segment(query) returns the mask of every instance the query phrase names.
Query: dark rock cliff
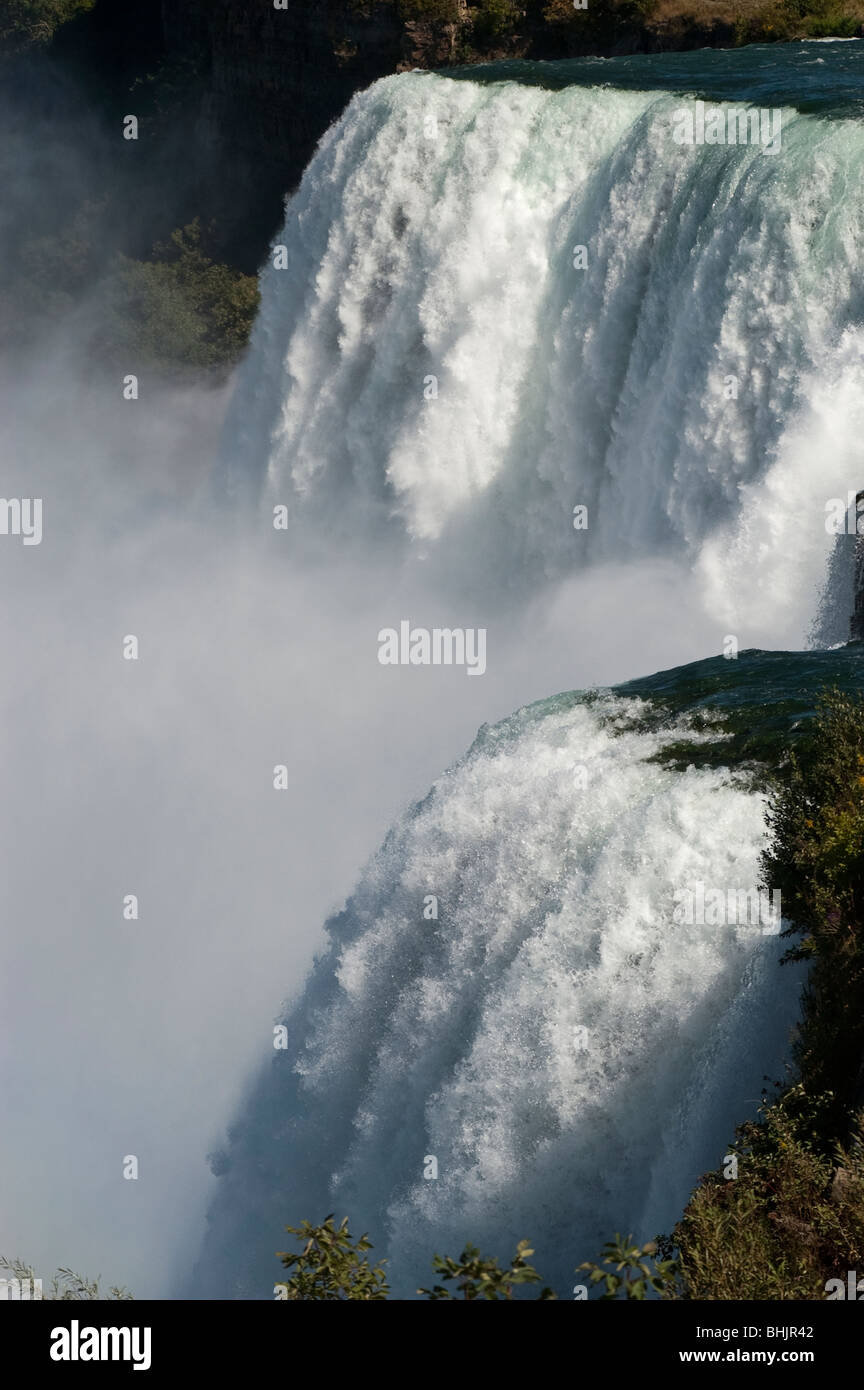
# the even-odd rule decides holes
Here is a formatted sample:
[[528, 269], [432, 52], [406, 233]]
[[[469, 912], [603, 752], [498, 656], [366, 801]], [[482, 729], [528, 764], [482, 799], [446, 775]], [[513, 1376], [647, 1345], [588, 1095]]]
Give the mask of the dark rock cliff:
[[[231, 181], [235, 217], [255, 226], [260, 234], [246, 237], [246, 256], [262, 253], [260, 231], [271, 234], [278, 222], [283, 195], [298, 182], [319, 138], [355, 93], [383, 75], [415, 66], [438, 66], [454, 60], [456, 25], [445, 23], [403, 23], [394, 4], [343, 0], [286, 0], [286, 9], [276, 10], [270, 0], [162, 0], [162, 20], [167, 63], [189, 63], [198, 78], [198, 99], [194, 125], [199, 160]], [[245, 241], [237, 226], [237, 240]]]

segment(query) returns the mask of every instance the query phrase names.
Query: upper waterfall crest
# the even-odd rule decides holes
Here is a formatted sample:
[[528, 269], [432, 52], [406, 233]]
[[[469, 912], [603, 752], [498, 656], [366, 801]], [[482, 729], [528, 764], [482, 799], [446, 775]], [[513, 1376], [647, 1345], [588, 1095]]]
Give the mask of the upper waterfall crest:
[[[856, 449], [862, 426], [862, 246], [854, 231], [864, 215], [864, 135], [855, 121], [822, 119], [783, 109], [781, 156], [753, 144], [676, 144], [681, 109], [698, 106], [691, 96], [570, 85], [555, 91], [516, 82], [477, 83], [424, 73], [384, 79], [356, 98], [324, 139], [287, 211], [264, 275], [262, 308], [225, 430], [223, 469], [234, 492], [270, 509], [281, 504], [307, 542], [321, 532], [439, 560], [469, 585], [503, 575], [529, 589], [580, 564], [627, 555], [677, 553], [698, 566], [719, 617], [731, 612], [743, 592], [770, 579], [784, 599], [812, 610], [831, 544], [822, 524], [825, 499], [856, 485]], [[823, 406], [829, 393], [842, 400], [845, 415], [828, 423]], [[573, 510], [587, 506], [588, 528], [574, 539]], [[717, 556], [732, 551], [736, 565], [718, 575]]]

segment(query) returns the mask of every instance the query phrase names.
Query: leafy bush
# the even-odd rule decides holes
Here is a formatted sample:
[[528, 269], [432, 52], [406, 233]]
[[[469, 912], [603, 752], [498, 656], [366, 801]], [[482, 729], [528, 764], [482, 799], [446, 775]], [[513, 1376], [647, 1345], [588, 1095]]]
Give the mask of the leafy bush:
[[775, 1105], [764, 1107], [762, 1122], [742, 1125], [737, 1137], [738, 1177], [726, 1181], [719, 1172], [701, 1180], [673, 1234], [687, 1297], [699, 1299], [824, 1300], [826, 1281], [859, 1267], [864, 1255], [864, 1134], [860, 1117], [851, 1144], [829, 1157], [821, 1154], [817, 1131], [834, 1098], [809, 1099], [800, 1084], [786, 1092]]
[[604, 1246], [601, 1263], [583, 1262], [577, 1270], [589, 1272], [590, 1282], [594, 1284], [604, 1283], [603, 1300], [615, 1299], [622, 1290], [627, 1300], [642, 1301], [650, 1291], [668, 1300], [678, 1296], [679, 1264], [670, 1251], [667, 1258], [656, 1258], [660, 1250], [657, 1240], [640, 1246], [634, 1245], [632, 1235], [625, 1238], [616, 1233], [615, 1239]]
[[[317, 1227], [305, 1220], [300, 1226], [285, 1228], [303, 1242], [302, 1250], [294, 1253], [277, 1252], [284, 1266], [295, 1271], [290, 1279], [276, 1284], [279, 1301], [383, 1301], [390, 1293], [382, 1263], [372, 1267], [366, 1255], [373, 1246], [365, 1234], [355, 1241], [350, 1234], [347, 1216], [336, 1228], [332, 1213]], [[511, 1300], [514, 1286], [540, 1283], [540, 1275], [526, 1260], [533, 1252], [527, 1240], [518, 1244], [516, 1255], [507, 1268], [501, 1270], [496, 1259], [484, 1259], [476, 1247], [467, 1244], [458, 1260], [437, 1256], [433, 1258], [433, 1267], [447, 1283], [454, 1283], [457, 1293], [441, 1284], [417, 1291], [432, 1301], [475, 1300], [500, 1301]], [[551, 1289], [543, 1288], [537, 1297], [541, 1300], [555, 1299]]]
[[118, 256], [107, 286], [107, 307], [96, 345], [98, 356], [150, 364], [167, 369], [226, 367], [236, 360], [246, 343], [259, 303], [258, 279], [211, 260], [202, 249], [199, 219], [172, 233], [168, 242], [157, 244], [152, 261], [140, 261]]
[[353, 1242], [349, 1229], [347, 1216], [336, 1229], [332, 1213], [317, 1227], [304, 1220], [299, 1227], [286, 1227], [287, 1231], [304, 1242], [300, 1253], [277, 1252], [284, 1266], [294, 1271], [291, 1278], [276, 1285], [281, 1301], [346, 1301], [350, 1300], [377, 1301], [387, 1300], [389, 1290], [382, 1264], [371, 1267], [365, 1253], [373, 1247], [365, 1234]]
[[741, 1125], [737, 1135], [738, 1176], [728, 1181], [719, 1172], [703, 1177], [674, 1232], [687, 1297], [717, 1299], [824, 1299], [826, 1283], [864, 1262], [864, 867], [864, 698], [827, 691], [809, 735], [800, 743], [770, 799], [771, 845], [763, 856], [763, 881], [782, 893], [784, 917], [794, 923], [784, 934], [799, 938], [783, 959], [812, 962], [794, 1054], [799, 1076], [770, 1103], [763, 1101], [760, 1121]]
[[734, 23], [735, 43], [740, 44], [833, 36], [850, 37], [859, 32], [864, 21], [864, 6], [860, 0], [767, 0], [763, 5], [754, 7], [750, 12], [738, 12]]
[[[43, 1287], [42, 1298], [47, 1301], [131, 1301], [133, 1296], [125, 1287], [111, 1286], [107, 1294], [102, 1293], [99, 1276], [91, 1280], [74, 1272], [70, 1269], [60, 1267], [53, 1276], [47, 1289]], [[0, 1255], [0, 1269], [8, 1272], [7, 1276], [20, 1282], [29, 1281], [32, 1287], [37, 1276], [33, 1267], [17, 1259], [11, 1259]]]
[[[540, 1283], [540, 1275], [526, 1260], [534, 1253], [527, 1239], [518, 1243], [516, 1255], [507, 1269], [500, 1269], [496, 1259], [484, 1259], [477, 1248], [467, 1244], [457, 1261], [449, 1257], [433, 1256], [433, 1268], [447, 1281], [454, 1281], [462, 1299], [469, 1301], [484, 1299], [488, 1301], [512, 1300], [512, 1290], [514, 1286]], [[422, 1288], [417, 1291], [433, 1301], [453, 1300], [458, 1296], [440, 1284], [435, 1284], [431, 1290]], [[551, 1289], [544, 1287], [538, 1295], [538, 1300], [548, 1301], [556, 1298]]]
[[4, 0], [0, 12], [0, 43], [16, 46], [47, 43], [53, 36], [56, 29], [76, 16], [93, 8], [97, 0]]
[[396, 0], [397, 12], [400, 19], [407, 22], [422, 21], [458, 22], [463, 14], [458, 0]]
[[480, 0], [474, 11], [472, 30], [474, 42], [480, 46], [490, 46], [502, 40], [512, 33], [517, 21], [520, 17], [520, 12], [511, 0]]
[[825, 695], [811, 735], [801, 753], [791, 759], [790, 770], [772, 798], [768, 818], [773, 842], [763, 857], [764, 882], [783, 893], [783, 914], [795, 924], [789, 933], [801, 938], [787, 953], [788, 960], [811, 960], [812, 966], [804, 1000], [802, 1025], [795, 1054], [802, 1081], [812, 1095], [834, 1094], [834, 1102], [823, 1134], [827, 1145], [842, 1138], [848, 1127], [848, 1110], [859, 1101], [864, 1041], [864, 700], [833, 691]]
[[104, 204], [85, 202], [58, 231], [22, 240], [0, 270], [0, 349], [25, 348], [57, 327], [66, 315], [83, 312], [76, 331], [90, 356], [98, 362], [147, 365], [175, 375], [228, 368], [244, 349], [259, 305], [258, 279], [214, 260], [205, 252], [199, 219], [173, 232], [167, 242], [158, 243], [147, 261], [116, 254], [106, 277], [100, 247], [104, 240]]

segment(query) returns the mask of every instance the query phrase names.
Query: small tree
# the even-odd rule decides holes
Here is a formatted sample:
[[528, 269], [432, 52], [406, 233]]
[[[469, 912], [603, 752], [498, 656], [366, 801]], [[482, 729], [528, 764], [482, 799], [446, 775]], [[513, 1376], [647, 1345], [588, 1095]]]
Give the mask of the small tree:
[[[456, 1281], [460, 1293], [455, 1294], [440, 1284], [435, 1284], [431, 1290], [422, 1288], [417, 1291], [431, 1300], [453, 1300], [460, 1297], [466, 1300], [484, 1299], [489, 1301], [512, 1300], [512, 1288], [517, 1285], [540, 1283], [540, 1274], [526, 1261], [534, 1252], [527, 1240], [518, 1242], [516, 1256], [506, 1269], [501, 1269], [496, 1259], [484, 1259], [477, 1248], [470, 1244], [466, 1245], [458, 1260], [435, 1255], [432, 1267], [447, 1281]], [[538, 1300], [552, 1300], [557, 1297], [551, 1289], [544, 1287], [538, 1295]]]
[[[100, 1276], [90, 1279], [61, 1266], [52, 1277], [47, 1290], [43, 1288], [41, 1296], [44, 1301], [131, 1301], [134, 1297], [125, 1287], [111, 1286], [107, 1294], [101, 1291]], [[35, 1269], [19, 1259], [10, 1258], [0, 1255], [0, 1270], [8, 1271], [12, 1278], [20, 1283], [29, 1282], [32, 1289], [36, 1279]]]
[[151, 260], [141, 261], [118, 255], [105, 282], [106, 304], [93, 344], [101, 356], [114, 361], [133, 351], [138, 359], [175, 371], [230, 367], [246, 345], [259, 302], [258, 279], [213, 261], [205, 252], [199, 218], [172, 232], [167, 242], [156, 243]]
[[371, 1267], [364, 1253], [373, 1247], [365, 1234], [356, 1241], [352, 1241], [346, 1216], [337, 1229], [332, 1213], [317, 1227], [304, 1220], [299, 1227], [286, 1227], [287, 1231], [305, 1243], [300, 1253], [276, 1252], [285, 1268], [295, 1270], [291, 1278], [276, 1285], [276, 1289], [284, 1289], [283, 1300], [309, 1300], [342, 1301], [349, 1300], [380, 1301], [388, 1299], [389, 1291], [382, 1263]]
[[577, 1268], [588, 1272], [592, 1284], [605, 1283], [604, 1299], [615, 1299], [623, 1288], [627, 1300], [642, 1301], [649, 1290], [667, 1299], [675, 1297], [679, 1268], [676, 1259], [657, 1260], [658, 1244], [653, 1240], [640, 1247], [632, 1243], [632, 1236], [624, 1238], [616, 1232], [616, 1238], [603, 1246], [602, 1263], [584, 1262]]
[[96, 0], [4, 0], [0, 17], [0, 44], [9, 43], [14, 45], [47, 44], [53, 36], [56, 29], [72, 19], [94, 7]]
[[511, 34], [517, 21], [522, 16], [511, 0], [480, 0], [480, 4], [475, 8], [473, 26], [473, 37], [479, 46], [491, 45], [502, 40]]

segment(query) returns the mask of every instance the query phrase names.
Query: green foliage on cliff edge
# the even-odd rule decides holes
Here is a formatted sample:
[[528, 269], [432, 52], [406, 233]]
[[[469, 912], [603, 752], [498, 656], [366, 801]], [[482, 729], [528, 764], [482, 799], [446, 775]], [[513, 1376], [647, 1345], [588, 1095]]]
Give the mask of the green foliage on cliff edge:
[[462, 9], [458, 0], [392, 0], [399, 18], [406, 22], [424, 21], [422, 22], [440, 21], [452, 23], [461, 21]]
[[[300, 1241], [301, 1249], [296, 1252], [276, 1252], [291, 1276], [273, 1286], [277, 1301], [386, 1301], [390, 1294], [383, 1261], [372, 1267], [367, 1256], [373, 1245], [365, 1234], [355, 1240], [350, 1233], [347, 1216], [336, 1226], [331, 1213], [316, 1227], [307, 1221], [285, 1229]], [[444, 1282], [417, 1291], [431, 1301], [512, 1301], [514, 1287], [541, 1283], [540, 1276], [527, 1260], [533, 1253], [528, 1240], [519, 1241], [515, 1257], [502, 1269], [495, 1258], [485, 1258], [474, 1245], [467, 1244], [458, 1259], [435, 1255], [432, 1267]], [[550, 1288], [543, 1287], [537, 1295], [538, 1300], [554, 1300], [556, 1296]]]
[[680, 48], [716, 43], [728, 46], [833, 36], [852, 37], [864, 30], [864, 0], [589, 0], [584, 8], [576, 9], [572, 0], [469, 0], [462, 6], [458, 0], [348, 0], [354, 11], [370, 17], [375, 8], [390, 5], [403, 22], [449, 23], [461, 26], [460, 47], [463, 60], [484, 60], [509, 50], [526, 57], [544, 58], [610, 50], [637, 51]]
[[4, 0], [0, 10], [0, 44], [14, 48], [48, 43], [59, 27], [79, 15], [94, 8], [96, 0]]
[[512, 0], [484, 0], [474, 10], [471, 25], [471, 41], [480, 48], [492, 46], [509, 38], [514, 32], [524, 13]]
[[183, 228], [174, 230], [167, 242], [155, 245], [152, 260], [142, 261], [118, 256], [106, 286], [107, 308], [95, 347], [100, 359], [134, 361], [176, 374], [186, 370], [227, 368], [237, 359], [246, 344], [259, 303], [258, 279], [213, 260], [204, 251], [199, 219]]
[[98, 365], [136, 364], [177, 377], [224, 372], [237, 360], [246, 345], [259, 304], [258, 280], [208, 255], [207, 239], [198, 219], [172, 232], [167, 240], [156, 244], [147, 260], [115, 254], [106, 271], [100, 243], [102, 204], [84, 204], [55, 235], [36, 236], [19, 245], [7, 264], [0, 265], [0, 349], [23, 352], [68, 321], [88, 359]]
[[763, 879], [771, 889], [781, 891], [783, 916], [794, 924], [784, 935], [795, 939], [784, 959], [811, 962], [800, 1027], [794, 1049], [797, 1077], [771, 1101], [764, 1097], [760, 1121], [741, 1125], [731, 1151], [737, 1158], [737, 1178], [714, 1172], [701, 1180], [674, 1232], [686, 1297], [709, 1299], [823, 1299], [827, 1280], [844, 1277], [864, 1262], [864, 698], [831, 691], [823, 699], [811, 736], [799, 746], [771, 797], [768, 819], [773, 841], [763, 857]]
[[761, 1120], [740, 1126], [732, 1149], [738, 1161], [738, 1176], [727, 1178], [719, 1171], [702, 1178], [673, 1234], [685, 1298], [714, 1300], [823, 1301], [828, 1280], [838, 1278], [845, 1284], [847, 1271], [862, 1268], [864, 1246], [864, 1114], [857, 1116], [846, 1144], [825, 1148], [825, 1123], [833, 1108], [834, 1095], [810, 1096], [802, 1084], [787, 1088], [773, 1104], [765, 1104]]
[[761, 0], [750, 6], [736, 6], [733, 15], [734, 40], [737, 45], [829, 37], [853, 37], [861, 32], [864, 25], [864, 0]]
[[673, 49], [715, 44], [731, 46], [833, 36], [853, 37], [864, 29], [864, 0], [589, 0], [586, 10], [574, 10], [572, 0], [545, 0], [543, 19], [566, 52], [578, 53], [591, 43], [613, 46], [628, 38], [635, 40], [637, 49]]
[[[783, 960], [811, 964], [794, 1050], [795, 1079], [763, 1096], [758, 1118], [740, 1126], [722, 1168], [701, 1178], [671, 1236], [659, 1238], [651, 1289], [665, 1299], [813, 1301], [828, 1297], [828, 1280], [838, 1280], [845, 1289], [848, 1272], [864, 1266], [864, 697], [831, 690], [823, 695], [815, 721], [780, 762], [769, 796], [768, 824], [773, 836], [761, 864], [764, 884], [782, 895], [783, 918], [794, 924], [783, 933], [792, 942]], [[617, 1256], [614, 1245], [607, 1247], [605, 1266], [590, 1266], [592, 1281], [607, 1284], [604, 1297], [635, 1296], [613, 1272]]]
[[787, 954], [788, 959], [812, 961], [796, 1058], [803, 1083], [812, 1094], [832, 1090], [837, 1100], [827, 1121], [839, 1139], [849, 1106], [864, 1103], [864, 700], [833, 691], [824, 697], [812, 739], [792, 758], [788, 774], [773, 799], [768, 817], [774, 840], [763, 858], [764, 881], [783, 894], [783, 915], [796, 924], [789, 934], [799, 938]]

